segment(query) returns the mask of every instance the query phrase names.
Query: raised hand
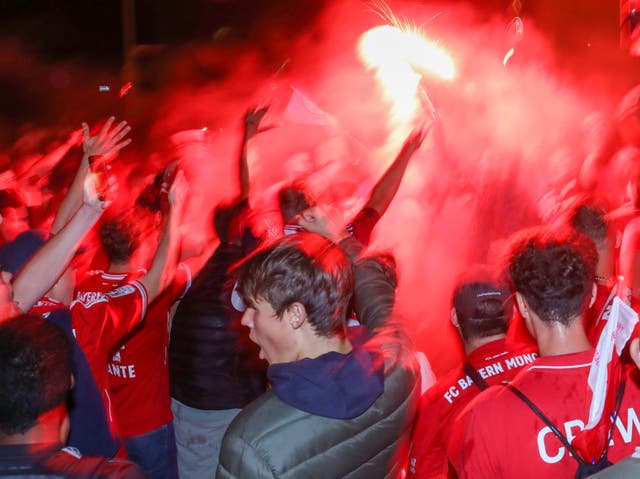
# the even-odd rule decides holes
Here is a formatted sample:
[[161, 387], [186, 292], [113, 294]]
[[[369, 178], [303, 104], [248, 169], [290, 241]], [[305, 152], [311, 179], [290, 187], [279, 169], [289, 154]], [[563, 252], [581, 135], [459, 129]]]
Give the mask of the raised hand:
[[82, 128], [72, 131], [69, 135], [67, 141], [70, 146], [79, 146], [82, 144], [83, 140], [84, 126]]
[[419, 149], [431, 128], [431, 123], [427, 124], [423, 124], [412, 131], [406, 139], [403, 145], [402, 151], [406, 154], [411, 155]]
[[249, 139], [255, 136], [259, 131], [260, 123], [267, 112], [270, 106], [266, 106], [261, 108], [253, 108], [249, 109], [245, 115], [244, 120], [245, 135], [245, 139]]
[[122, 121], [112, 128], [115, 118], [111, 116], [106, 122], [98, 134], [90, 137], [90, 128], [86, 123], [82, 123], [83, 142], [82, 143], [85, 156], [95, 156], [99, 155], [108, 156], [113, 156], [117, 154], [119, 150], [131, 143], [131, 139], [125, 139], [126, 135], [130, 132], [131, 128], [126, 121]]
[[110, 199], [114, 196], [118, 186], [113, 176], [106, 178], [106, 184], [100, 186], [101, 191], [100, 192], [97, 184], [98, 176], [94, 173], [89, 171], [84, 179], [83, 188], [83, 204], [95, 210], [101, 211], [107, 208], [111, 203]]
[[169, 203], [172, 211], [176, 211], [180, 212], [184, 206], [189, 188], [188, 183], [184, 174], [183, 170], [178, 170], [169, 192]]

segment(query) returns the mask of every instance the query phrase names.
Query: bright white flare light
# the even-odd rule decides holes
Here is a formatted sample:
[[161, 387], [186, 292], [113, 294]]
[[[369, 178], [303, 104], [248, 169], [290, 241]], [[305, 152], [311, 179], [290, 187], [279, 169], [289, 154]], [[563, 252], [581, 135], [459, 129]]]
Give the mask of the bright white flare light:
[[397, 126], [401, 124], [410, 125], [413, 119], [420, 115], [422, 101], [419, 85], [422, 73], [428, 73], [447, 80], [454, 78], [455, 74], [454, 63], [446, 51], [415, 30], [404, 29], [389, 25], [385, 25], [372, 28], [361, 35], [358, 44], [358, 54], [367, 67], [374, 69], [384, 95], [392, 104], [390, 121]]
[[410, 65], [415, 71], [429, 73], [446, 80], [452, 80], [455, 76], [455, 68], [453, 60], [445, 50], [419, 32], [410, 30], [404, 30], [388, 24], [370, 29], [361, 35], [358, 47], [361, 58], [369, 67], [381, 67], [403, 63]]

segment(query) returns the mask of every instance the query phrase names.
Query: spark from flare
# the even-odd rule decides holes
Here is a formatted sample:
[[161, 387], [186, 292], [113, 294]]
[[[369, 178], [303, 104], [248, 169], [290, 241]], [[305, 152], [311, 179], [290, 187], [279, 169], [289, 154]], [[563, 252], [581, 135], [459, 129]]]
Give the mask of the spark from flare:
[[510, 48], [505, 55], [503, 60], [503, 64], [506, 68], [506, 66], [509, 60], [514, 54], [514, 48]]

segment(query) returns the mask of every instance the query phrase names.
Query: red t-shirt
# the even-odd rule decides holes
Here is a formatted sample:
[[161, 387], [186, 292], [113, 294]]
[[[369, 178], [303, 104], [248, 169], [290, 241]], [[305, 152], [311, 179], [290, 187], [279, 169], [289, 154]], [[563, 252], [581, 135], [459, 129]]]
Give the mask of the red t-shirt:
[[38, 315], [42, 317], [47, 318], [53, 310], [66, 307], [63, 303], [59, 301], [45, 296], [38, 301], [29, 311], [29, 313]]
[[77, 341], [86, 355], [108, 411], [110, 422], [114, 422], [108, 388], [107, 365], [114, 349], [120, 342], [144, 316], [147, 308], [147, 292], [140, 282], [133, 280], [127, 282], [127, 274], [108, 274], [101, 271], [92, 271], [76, 288], [75, 299], [71, 304], [72, 322]]
[[[519, 398], [505, 387], [497, 386], [489, 389], [469, 404], [461, 414], [452, 438], [459, 443], [460, 449], [452, 460], [460, 477], [473, 479], [511, 477], [522, 479], [548, 477], [574, 477], [578, 464], [546, 424]], [[524, 369], [514, 380], [512, 384], [522, 391], [560, 430], [570, 442], [587, 421], [592, 393], [587, 384], [594, 349], [585, 352], [563, 355], [542, 357]], [[608, 453], [609, 460], [614, 463], [631, 454], [640, 442], [640, 389], [638, 385], [638, 370], [630, 369], [624, 396], [614, 428], [613, 440]]]
[[[449, 469], [447, 454], [447, 450], [454, 424], [458, 415], [467, 404], [481, 392], [461, 367], [450, 372], [427, 391], [422, 398], [413, 437], [410, 467], [410, 477], [417, 478], [446, 477]], [[537, 357], [536, 348], [527, 347], [511, 351], [504, 338], [479, 347], [468, 356], [467, 360], [490, 385], [498, 384], [502, 381], [513, 379], [522, 367], [534, 361]]]
[[121, 436], [128, 438], [151, 432], [172, 420], [169, 386], [167, 351], [169, 331], [170, 310], [174, 303], [187, 292], [191, 282], [191, 273], [187, 265], [181, 264], [178, 268], [173, 282], [159, 297], [150, 304], [146, 317], [125, 339], [123, 346], [113, 355], [107, 367], [109, 374], [109, 384], [114, 414]]

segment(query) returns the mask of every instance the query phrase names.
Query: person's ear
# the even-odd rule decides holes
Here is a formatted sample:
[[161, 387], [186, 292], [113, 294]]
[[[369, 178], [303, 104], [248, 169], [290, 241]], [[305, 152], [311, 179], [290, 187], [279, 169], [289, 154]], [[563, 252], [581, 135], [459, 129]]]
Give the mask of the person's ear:
[[457, 315], [457, 313], [454, 307], [452, 307], [451, 310], [450, 315], [450, 319], [452, 324], [455, 328], [459, 329], [459, 323]]
[[528, 304], [525, 298], [518, 292], [516, 292], [516, 301], [517, 307], [519, 311], [525, 322], [527, 329], [531, 335], [535, 338], [536, 337], [534, 324], [532, 318], [532, 313]]
[[289, 323], [293, 329], [297, 329], [301, 327], [305, 322], [307, 317], [306, 313], [306, 309], [303, 304], [296, 302], [292, 303], [287, 310], [287, 318]]
[[300, 214], [300, 221], [309, 222], [307, 223], [312, 223], [316, 221], [316, 216], [317, 216], [313, 208], [307, 208], [301, 213]]
[[522, 316], [525, 319], [530, 316], [530, 313], [528, 303], [527, 303], [525, 298], [518, 292], [516, 292], [515, 295], [516, 299], [516, 303], [518, 310]]

